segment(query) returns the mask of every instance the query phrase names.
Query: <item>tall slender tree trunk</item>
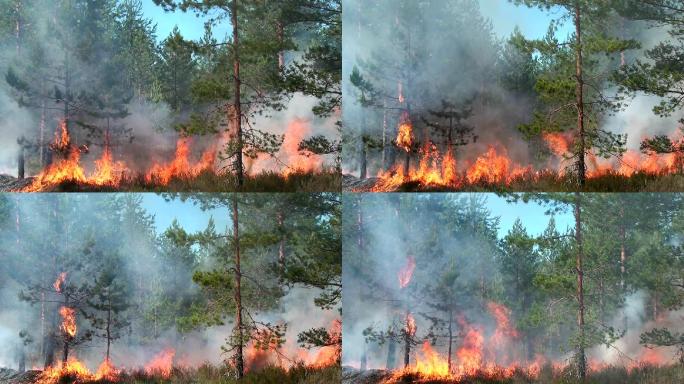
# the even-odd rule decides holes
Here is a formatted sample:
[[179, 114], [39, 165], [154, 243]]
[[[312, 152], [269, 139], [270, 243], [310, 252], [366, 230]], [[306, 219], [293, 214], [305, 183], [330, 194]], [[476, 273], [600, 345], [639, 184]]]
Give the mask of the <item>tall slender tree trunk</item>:
[[278, 58], [278, 68], [281, 73], [285, 65], [284, 48], [284, 25], [282, 20], [278, 20], [276, 24], [276, 36], [278, 40], [279, 45]]
[[23, 135], [19, 143], [19, 146], [17, 154], [17, 176], [19, 180], [24, 179], [25, 175], [25, 151], [24, 138]]
[[[65, 365], [67, 363], [69, 355], [70, 344], [72, 340], [71, 336], [69, 335], [65, 332], [63, 332], [63, 348], [62, 361]], [[69, 304], [68, 295], [64, 293], [64, 301], [63, 305], [65, 308], [69, 308]]]
[[[410, 363], [411, 341], [411, 336], [407, 329], [405, 329], [404, 332], [404, 368], [408, 368]], [[407, 310], [407, 316], [409, 312]]]
[[234, 193], [232, 202], [233, 228], [233, 239], [235, 271], [234, 273], [235, 285], [234, 298], [236, 307], [235, 320], [235, 336], [237, 340], [235, 354], [235, 361], [238, 379], [241, 379], [244, 375], [244, 364], [243, 349], [244, 343], [242, 311], [243, 313], [241, 290], [241, 269], [240, 264], [241, 260], [240, 249], [239, 223], [238, 204], [238, 198], [237, 193]]
[[386, 363], [386, 368], [387, 370], [391, 370], [395, 368], [396, 350], [396, 341], [390, 338], [388, 341], [388, 351]]
[[276, 215], [277, 217], [277, 225], [280, 232], [280, 237], [278, 251], [278, 259], [279, 265], [281, 269], [281, 274], [285, 269], [285, 244], [284, 221], [284, 214], [282, 210], [283, 209], [279, 209]]
[[586, 366], [585, 343], [585, 315], [584, 292], [583, 247], [583, 237], [581, 223], [581, 196], [580, 192], [575, 192], [574, 212], [575, 224], [575, 237], [577, 249], [576, 256], [576, 262], [577, 284], [576, 293], [578, 304], [577, 321], [579, 332], [579, 343], [577, 351], [577, 356], [578, 372], [583, 383], [586, 379]]
[[112, 322], [111, 315], [112, 310], [111, 299], [111, 295], [108, 291], [108, 309], [107, 314], [106, 337], [107, 341], [106, 350], [106, 356], [105, 360], [108, 361], [110, 360], [110, 350], [112, 338], [111, 335], [111, 320]]
[[[45, 131], [46, 123], [47, 107], [45, 98], [42, 98], [41, 103], [41, 113], [39, 125], [39, 135], [38, 142], [39, 156], [40, 166], [45, 167], [49, 163], [46, 158], [45, 153]], [[43, 77], [43, 82], [41, 88], [44, 92], [44, 84], [45, 80]]]
[[388, 167], [388, 153], [387, 155], [388, 147], [388, 119], [387, 102], [383, 100], [383, 109], [382, 132], [382, 168], [384, 172]]
[[15, 5], [16, 21], [15, 28], [16, 50], [16, 54], [18, 58], [21, 53], [21, 33], [22, 25], [21, 12], [22, 0], [15, 0]]
[[452, 352], [454, 335], [453, 334], [453, 303], [450, 303], [449, 315], [448, 332], [448, 372], [451, 373], [452, 371]]
[[579, 185], [583, 188], [586, 182], [586, 168], [585, 157], [586, 147], [585, 139], [584, 96], [583, 59], [582, 34], [581, 21], [581, 10], [579, 1], [575, 1], [574, 12], [574, 19], [576, 38], [576, 46], [575, 50], [576, 62], [576, 103], [577, 113], [578, 155], [576, 167], [577, 167]]
[[237, 174], [237, 179], [238, 187], [242, 187], [244, 183], [243, 150], [244, 143], [243, 142], [241, 98], [240, 58], [239, 53], [239, 35], [238, 12], [238, 0], [233, 0], [232, 5], [231, 15], [233, 42], [233, 63], [234, 91], [233, 114], [235, 131], [237, 143], [237, 151], [235, 161], [235, 170]]
[[362, 137], [361, 142], [361, 151], [360, 172], [360, 179], [366, 179], [367, 177], [367, 165], [368, 147], [364, 138], [365, 137]]

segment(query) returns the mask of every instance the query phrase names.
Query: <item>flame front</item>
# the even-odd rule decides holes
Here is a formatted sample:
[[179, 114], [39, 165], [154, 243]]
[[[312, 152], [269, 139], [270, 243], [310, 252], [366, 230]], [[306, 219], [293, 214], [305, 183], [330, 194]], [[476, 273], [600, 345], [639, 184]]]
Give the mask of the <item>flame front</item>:
[[168, 378], [172, 375], [173, 360], [176, 353], [174, 349], [169, 348], [162, 351], [154, 357], [151, 361], [146, 364], [144, 368], [145, 372], [149, 375], [158, 375], [164, 378]]
[[168, 185], [171, 180], [175, 178], [185, 179], [195, 177], [205, 170], [213, 170], [216, 152], [213, 145], [203, 153], [199, 161], [194, 165], [189, 161], [191, 139], [182, 137], [177, 140], [174, 159], [170, 162], [166, 164], [154, 164], [150, 170], [146, 173], [145, 178], [147, 182]]
[[[468, 151], [467, 155], [471, 160], [456, 160], [454, 148], [445, 148], [426, 138], [417, 152], [417, 160], [406, 170], [404, 161], [400, 161], [386, 170], [380, 170], [377, 174], [378, 179], [370, 190], [374, 192], [394, 191], [406, 183], [414, 183], [426, 187], [446, 187], [452, 189], [457, 189], [469, 186], [490, 185], [511, 186], [514, 182], [526, 185], [540, 181], [542, 177], [564, 177], [572, 167], [575, 158], [573, 152], [573, 138], [570, 132], [543, 132], [541, 138], [551, 154], [544, 166], [539, 168], [514, 161], [506, 151], [506, 145], [499, 143], [489, 145], [485, 151], [479, 154]], [[684, 153], [642, 153], [636, 150], [627, 150], [620, 156], [608, 158], [599, 157], [595, 152], [590, 150], [585, 155], [587, 169], [586, 174], [588, 180], [610, 175], [630, 177], [637, 173], [655, 176], [680, 173], [684, 172]], [[417, 144], [414, 137], [412, 124], [406, 111], [401, 113], [395, 146], [409, 155]], [[679, 133], [669, 137], [676, 149], [684, 144], [684, 139]]]
[[121, 372], [112, 364], [110, 360], [105, 359], [98, 368], [95, 374], [95, 380], [118, 381], [119, 376]]

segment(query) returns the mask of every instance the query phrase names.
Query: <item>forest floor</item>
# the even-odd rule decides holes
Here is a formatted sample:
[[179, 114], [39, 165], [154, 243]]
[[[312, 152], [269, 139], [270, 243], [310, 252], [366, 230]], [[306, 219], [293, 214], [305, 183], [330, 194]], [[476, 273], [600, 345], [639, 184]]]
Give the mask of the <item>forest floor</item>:
[[[344, 367], [342, 375], [343, 377], [342, 384], [407, 384], [411, 383], [432, 384], [546, 384], [579, 384], [583, 382], [567, 372], [555, 372], [551, 369], [543, 369], [536, 378], [523, 373], [515, 373], [509, 377], [495, 377], [474, 374], [470, 377], [458, 379], [440, 379], [428, 378], [413, 374], [407, 374], [398, 377], [389, 371], [381, 370], [370, 370], [362, 372]], [[629, 370], [617, 367], [590, 373], [583, 384], [679, 384], [684, 383], [684, 364], [674, 366], [660, 367], [646, 366]]]
[[[535, 177], [521, 177], [510, 180], [507, 184], [491, 183], [478, 183], [459, 186], [453, 186], [430, 184], [424, 184], [418, 181], [409, 181], [396, 185], [385, 187], [382, 179], [375, 177], [368, 178], [363, 180], [351, 175], [343, 175], [342, 187], [345, 192], [481, 192], [571, 192], [577, 191], [577, 182], [571, 178], [553, 173], [546, 173]], [[604, 175], [587, 179], [585, 186], [582, 191], [587, 192], [670, 192], [684, 190], [684, 174], [665, 174], [635, 173], [629, 177], [615, 173], [608, 173]]]
[[[181, 177], [171, 179], [167, 184], [149, 182], [142, 176], [123, 180], [117, 185], [96, 185], [67, 181], [42, 188], [41, 192], [118, 192], [122, 191], [131, 192], [229, 192], [236, 191], [236, 180], [234, 175], [221, 175], [211, 172], [204, 172], [193, 178]], [[293, 172], [286, 176], [273, 172], [260, 174], [256, 176], [246, 176], [240, 192], [337, 192], [341, 190], [341, 174], [335, 170], [326, 170], [319, 172]], [[20, 180], [11, 176], [0, 175], [0, 192], [18, 192], [30, 186], [34, 179], [30, 177]]]
[[[121, 375], [116, 381], [102, 380], [85, 382], [81, 380], [77, 382], [66, 377], [62, 378], [58, 384], [141, 384], [145, 383], [166, 384], [232, 384], [236, 383], [243, 384], [320, 384], [339, 383], [341, 374], [339, 366], [334, 366], [322, 368], [316, 368], [300, 366], [294, 367], [287, 370], [277, 367], [268, 367], [253, 373], [247, 373], [243, 379], [239, 381], [233, 378], [227, 369], [206, 365], [195, 369], [174, 368], [170, 377], [166, 378], [155, 376], [151, 376], [143, 372], [126, 373]], [[28, 371], [22, 374], [6, 369], [0, 369], [0, 384], [33, 384], [37, 382], [40, 371]]]

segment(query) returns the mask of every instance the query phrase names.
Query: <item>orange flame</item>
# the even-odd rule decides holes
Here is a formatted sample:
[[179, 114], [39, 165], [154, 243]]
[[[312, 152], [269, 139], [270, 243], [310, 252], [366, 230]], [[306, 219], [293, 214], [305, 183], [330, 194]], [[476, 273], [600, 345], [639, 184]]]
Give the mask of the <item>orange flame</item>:
[[417, 356], [415, 370], [425, 376], [437, 378], [449, 376], [448, 362], [435, 351], [433, 349], [429, 342], [427, 340], [423, 343], [421, 351], [423, 356]]
[[405, 288], [410, 282], [414, 271], [416, 266], [415, 260], [413, 256], [408, 256], [407, 258], [406, 265], [400, 269], [398, 273], [398, 277], [400, 288]]
[[158, 375], [167, 379], [172, 375], [173, 360], [176, 352], [173, 348], [169, 348], [162, 351], [158, 354], [150, 361], [146, 364], [144, 368], [145, 372], [149, 375]]
[[396, 142], [398, 146], [408, 152], [410, 151], [413, 145], [414, 139], [413, 132], [413, 128], [408, 112], [404, 111], [402, 114], [398, 128]]
[[406, 334], [410, 336], [414, 336], [416, 334], [417, 328], [416, 322], [414, 318], [410, 312], [407, 312], [405, 320], [405, 330]]
[[118, 381], [118, 378], [121, 372], [112, 364], [110, 360], [105, 359], [98, 368], [95, 374], [94, 380]]
[[48, 367], [37, 377], [36, 382], [38, 384], [54, 384], [61, 383], [63, 377], [67, 377], [76, 378], [76, 382], [85, 382], [93, 380], [91, 373], [83, 363], [73, 358], [69, 358], [65, 365], [61, 360], [56, 365]]
[[564, 156], [569, 152], [570, 144], [570, 138], [565, 133], [557, 132], [549, 133], [551, 132], [546, 132], [542, 134], [543, 141], [544, 140], [551, 151], [551, 152], [560, 157]]
[[177, 140], [176, 147], [175, 156], [173, 160], [166, 164], [154, 164], [151, 169], [147, 172], [145, 178], [147, 182], [156, 182], [164, 185], [168, 185], [172, 178], [189, 178], [194, 177], [206, 170], [213, 169], [215, 157], [215, 148], [212, 146], [203, 153], [198, 163], [194, 165], [191, 164], [189, 159], [190, 153], [190, 145], [191, 139], [182, 137]]
[[58, 277], [56, 281], [52, 284], [56, 292], [61, 293], [63, 284], [64, 284], [67, 276], [67, 272], [61, 272]]
[[104, 148], [101, 158], [95, 161], [96, 165], [96, 170], [94, 174], [88, 177], [80, 164], [81, 149], [71, 144], [71, 140], [67, 131], [65, 122], [63, 120], [60, 124], [59, 134], [55, 133], [55, 141], [49, 146], [53, 151], [64, 153], [65, 156], [56, 160], [36, 176], [30, 185], [23, 189], [24, 192], [37, 192], [65, 182], [73, 182], [87, 185], [87, 184], [100, 186], [107, 185], [118, 186], [124, 174], [127, 170], [124, 162], [113, 162], [110, 147]]
[[474, 184], [483, 182], [491, 184], [498, 183], [504, 183], [507, 178], [509, 169], [511, 165], [510, 159], [504, 155], [498, 155], [494, 147], [490, 147], [486, 153], [478, 158], [472, 166], [467, 170], [466, 179], [469, 183]]
[[63, 320], [60, 328], [64, 333], [66, 335], [70, 338], [74, 338], [76, 336], [77, 330], [75, 310], [72, 308], [62, 306], [59, 311], [60, 315], [61, 315]]

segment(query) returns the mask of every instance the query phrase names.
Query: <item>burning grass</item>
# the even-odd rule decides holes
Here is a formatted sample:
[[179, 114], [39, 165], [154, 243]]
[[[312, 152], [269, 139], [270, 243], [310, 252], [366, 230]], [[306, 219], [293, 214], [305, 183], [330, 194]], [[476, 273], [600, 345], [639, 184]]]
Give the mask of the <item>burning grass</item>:
[[[443, 192], [452, 191], [475, 192], [518, 192], [522, 191], [555, 192], [572, 192], [577, 190], [577, 184], [574, 178], [567, 175], [562, 175], [553, 171], [541, 171], [524, 173], [510, 179], [504, 184], [484, 180], [473, 183], [450, 185], [435, 183], [426, 183], [420, 180], [403, 180], [399, 177], [389, 184], [385, 178], [374, 178], [364, 181], [347, 179], [343, 189], [350, 192], [380, 192], [384, 191], [405, 192]], [[600, 175], [588, 178], [582, 191], [589, 192], [670, 192], [684, 189], [684, 174], [676, 173], [658, 173], [636, 172], [628, 176], [610, 170]]]
[[[67, 179], [41, 188], [40, 192], [114, 192], [119, 191], [144, 192], [220, 192], [235, 191], [237, 183], [234, 175], [217, 173], [207, 170], [191, 176], [181, 175], [170, 177], [167, 183], [159, 183], [142, 175], [130, 178], [123, 177], [116, 185], [107, 184], [101, 185], [81, 182], [73, 179]], [[327, 169], [318, 172], [302, 171], [294, 171], [285, 176], [276, 172], [265, 172], [255, 176], [245, 176], [244, 185], [238, 191], [249, 192], [318, 192], [339, 191], [341, 187], [341, 175], [336, 169]], [[19, 191], [25, 190], [20, 187], [14, 190]]]
[[[55, 157], [52, 163], [35, 176], [19, 183], [13, 181], [6, 187], [0, 186], [0, 190], [28, 192], [59, 192], [122, 191], [220, 192], [236, 190], [237, 178], [233, 173], [225, 171], [225, 164], [221, 163], [218, 148], [222, 138], [218, 137], [200, 153], [193, 153], [193, 140], [189, 137], [178, 137], [173, 157], [166, 161], [156, 161], [148, 169], [141, 171], [132, 171], [124, 161], [115, 161], [111, 148], [105, 145], [99, 158], [94, 161], [94, 170], [87, 171], [81, 160], [82, 154], [88, 152], [87, 146], [78, 146], [73, 143], [64, 122], [62, 122], [50, 147]], [[339, 191], [341, 187], [339, 170], [325, 166], [321, 155], [300, 153], [298, 143], [306, 132], [306, 124], [296, 121], [288, 126], [297, 128], [286, 139], [278, 155], [288, 160], [288, 164], [278, 163], [278, 172], [272, 169], [274, 158], [262, 154], [258, 159], [249, 159], [249, 166], [245, 173], [244, 184], [240, 191], [251, 192], [297, 192], [301, 191], [312, 192]]]
[[[226, 367], [217, 367], [209, 364], [205, 364], [195, 368], [185, 368], [173, 367], [168, 374], [162, 373], [151, 373], [144, 369], [133, 371], [122, 371], [115, 377], [93, 377], [89, 380], [70, 373], [63, 374], [58, 377], [56, 382], [62, 384], [112, 384], [116, 383], [123, 384], [163, 383], [174, 384], [218, 383], [225, 384], [235, 383], [246, 384], [267, 384], [271, 383], [296, 384], [316, 384], [335, 383], [340, 381], [341, 373], [339, 366], [315, 367], [300, 365], [296, 365], [287, 369], [275, 366], [268, 366], [256, 372], [247, 373], [243, 379], [238, 381], [231, 370]], [[39, 383], [40, 371], [31, 371], [21, 375], [17, 374], [8, 375], [6, 380], [0, 377], [0, 384], [20, 384]]]
[[[455, 378], [441, 378], [413, 372], [399, 373], [379, 370], [362, 372], [346, 368], [343, 374], [343, 384], [389, 384], [412, 383], [437, 384], [513, 384], [534, 383], [557, 384], [572, 384], [583, 382], [575, 377], [569, 369], [558, 369], [548, 364], [541, 367], [536, 374], [531, 374], [523, 369], [510, 370], [502, 368], [498, 371], [479, 371]], [[635, 368], [615, 367], [605, 367], [600, 370], [590, 372], [585, 383], [592, 384], [670, 384], [681, 383], [684, 379], [684, 365], [661, 366], [643, 365]]]

